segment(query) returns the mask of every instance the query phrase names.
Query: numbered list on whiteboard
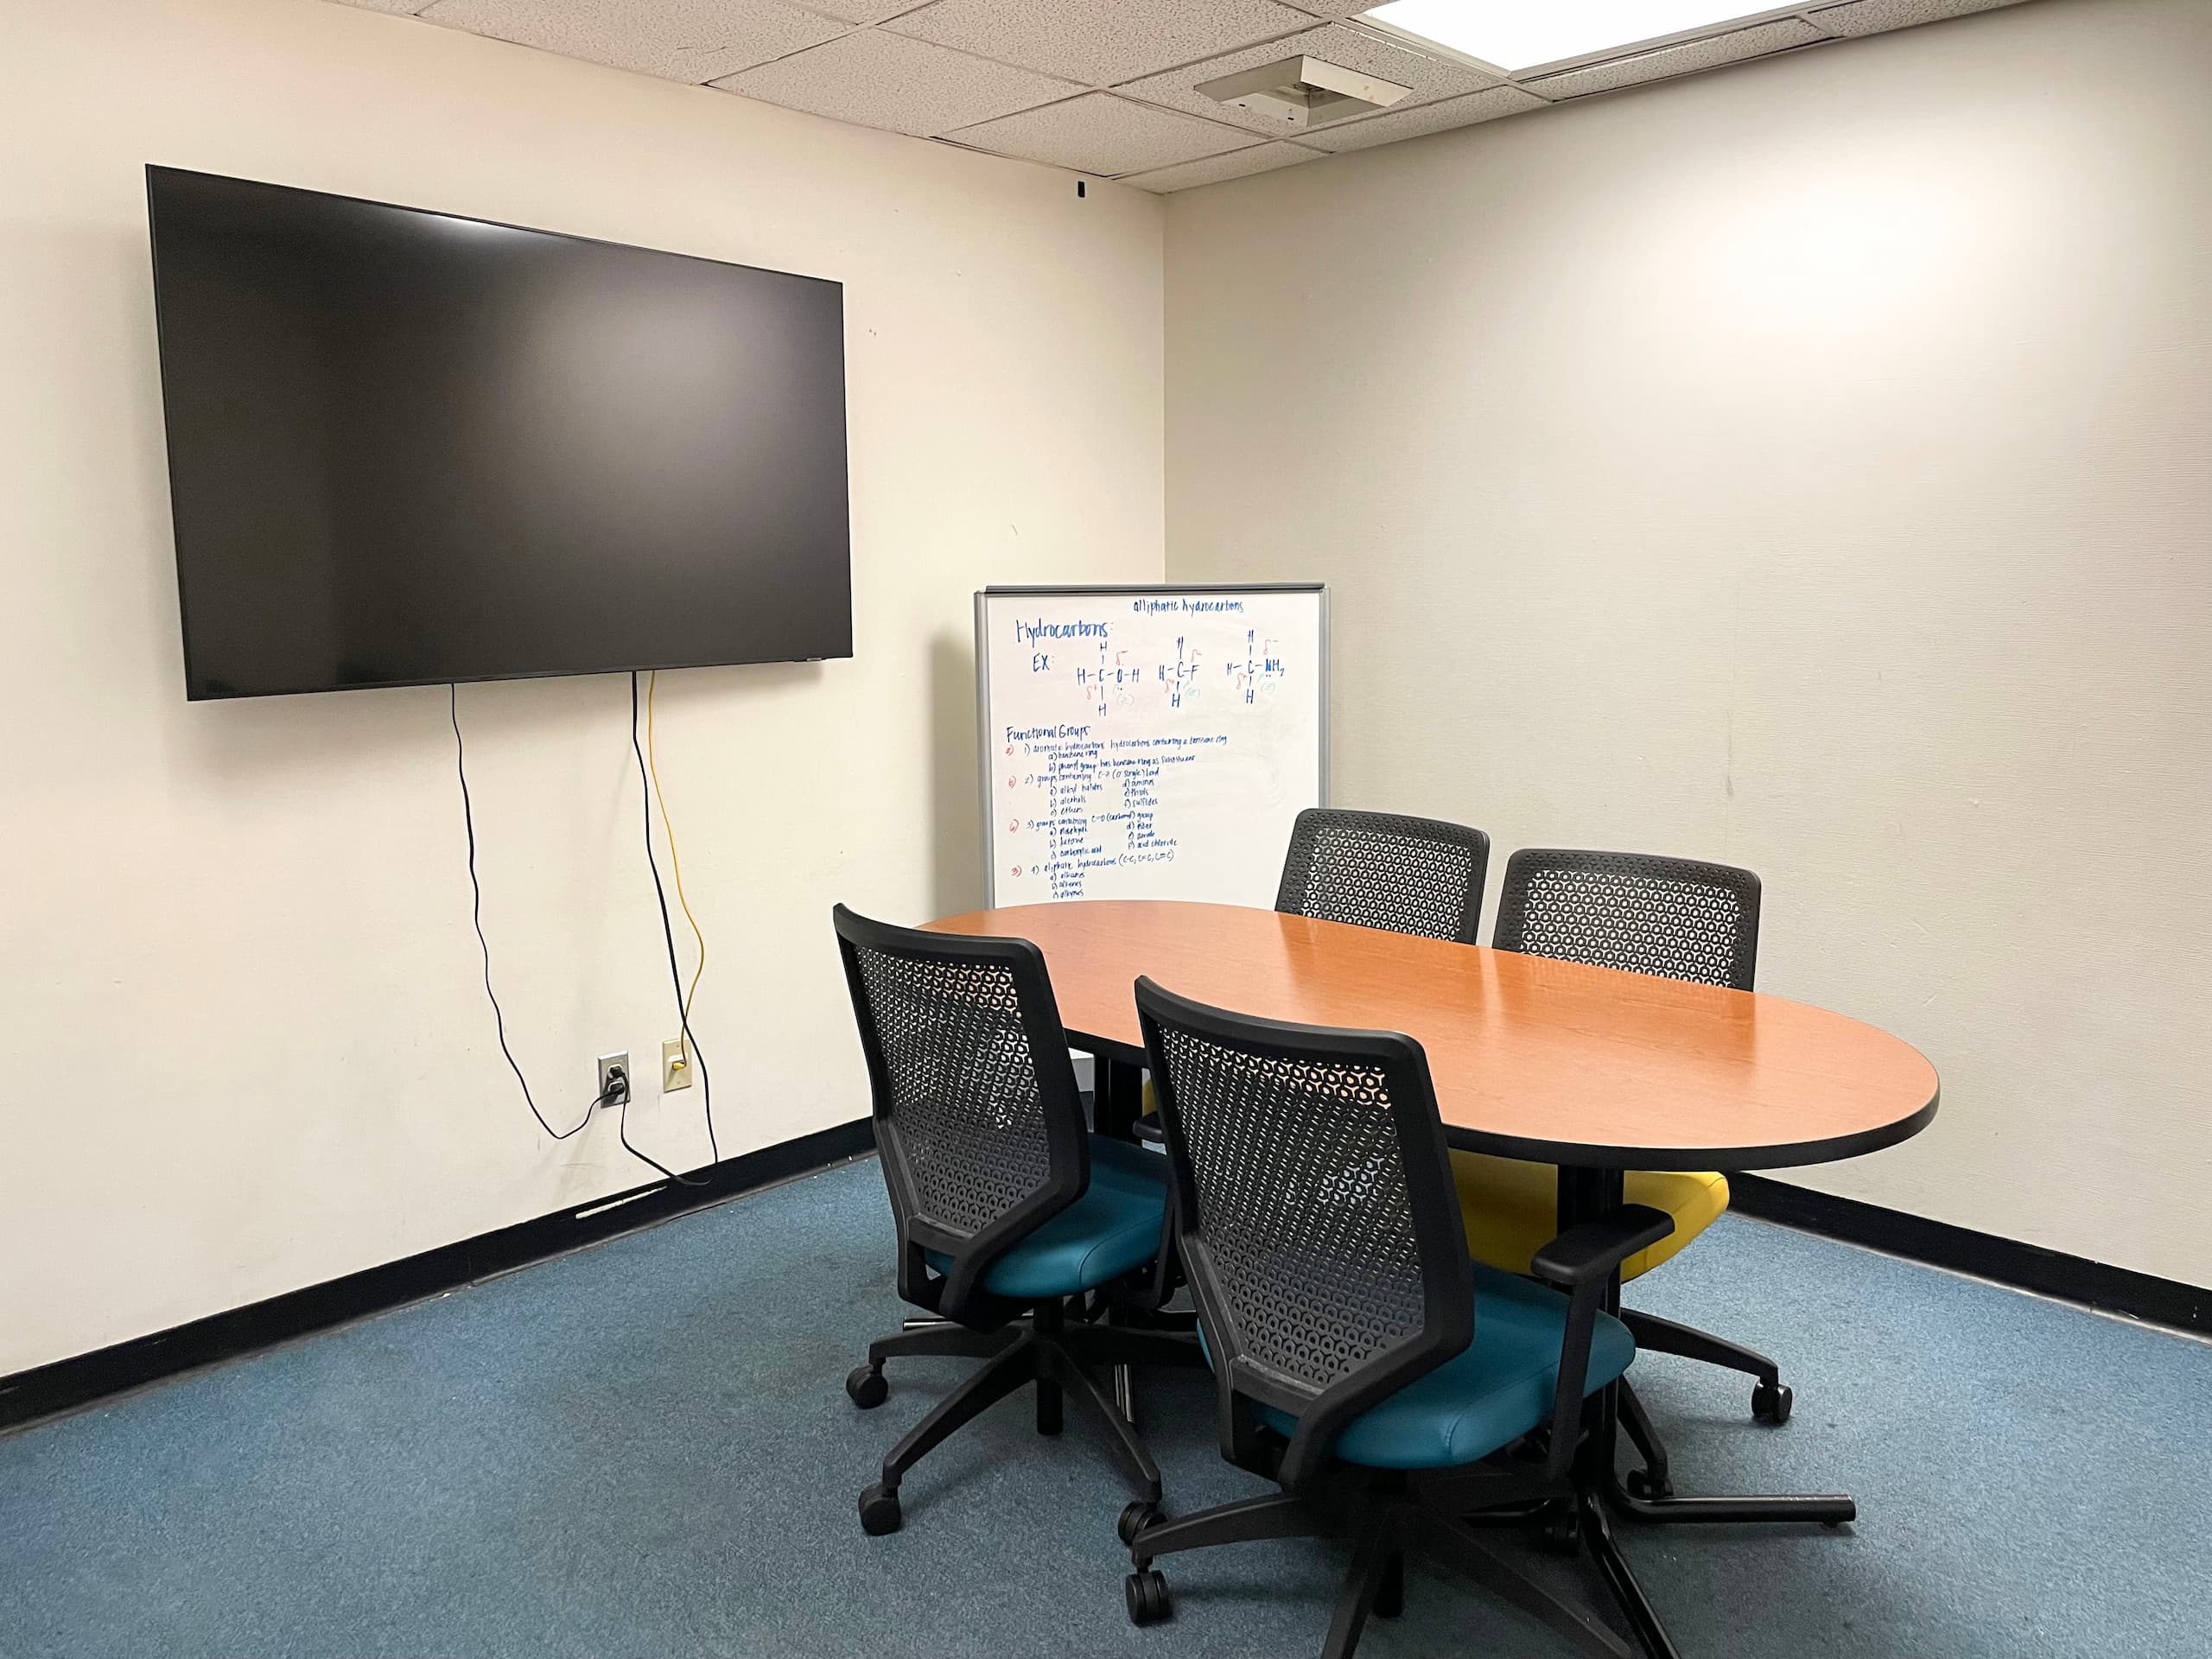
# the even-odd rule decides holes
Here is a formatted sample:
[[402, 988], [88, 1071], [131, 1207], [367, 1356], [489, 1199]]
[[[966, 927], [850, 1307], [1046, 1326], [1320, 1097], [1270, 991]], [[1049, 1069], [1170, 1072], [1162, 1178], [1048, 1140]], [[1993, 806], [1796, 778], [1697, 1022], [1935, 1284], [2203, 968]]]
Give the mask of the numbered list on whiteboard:
[[988, 594], [983, 602], [988, 678], [987, 709], [994, 899], [1000, 906], [1085, 898], [1178, 898], [1262, 906], [1271, 901], [1294, 817], [1320, 798], [1324, 638], [1319, 594], [1303, 591], [1127, 594]]

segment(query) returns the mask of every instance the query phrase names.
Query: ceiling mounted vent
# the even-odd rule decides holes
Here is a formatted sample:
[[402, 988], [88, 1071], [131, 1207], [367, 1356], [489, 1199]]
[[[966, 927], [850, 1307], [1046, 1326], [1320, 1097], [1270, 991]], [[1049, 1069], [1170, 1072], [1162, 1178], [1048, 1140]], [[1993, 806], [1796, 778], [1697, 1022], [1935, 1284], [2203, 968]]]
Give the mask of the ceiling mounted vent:
[[1408, 95], [1410, 89], [1380, 78], [1308, 56], [1300, 55], [1196, 86], [1195, 90], [1206, 97], [1294, 130], [1304, 130], [1388, 108]]

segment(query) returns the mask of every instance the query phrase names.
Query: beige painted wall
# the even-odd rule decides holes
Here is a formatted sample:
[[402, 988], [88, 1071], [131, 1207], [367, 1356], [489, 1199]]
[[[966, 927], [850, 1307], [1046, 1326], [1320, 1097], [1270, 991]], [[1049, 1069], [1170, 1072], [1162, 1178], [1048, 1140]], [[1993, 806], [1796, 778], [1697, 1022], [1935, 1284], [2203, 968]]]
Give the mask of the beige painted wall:
[[2200, 0], [2043, 0], [1168, 199], [1168, 569], [1173, 580], [1325, 577], [1336, 594], [1335, 798], [1449, 816], [1487, 827], [1498, 849], [1557, 842], [1675, 851], [1748, 863], [1767, 880], [1762, 987], [1874, 1020], [1924, 1049], [1945, 1079], [1938, 1122], [1908, 1146], [1793, 1179], [2196, 1284], [2212, 1284], [2212, 13]]
[[[0, 1375], [542, 1213], [638, 1182], [606, 1122], [558, 1147], [541, 1138], [502, 1066], [479, 984], [442, 690], [384, 691], [188, 706], [183, 697], [140, 168], [157, 160], [836, 277], [846, 283], [857, 655], [843, 664], [682, 672], [663, 682], [661, 765], [713, 956], [694, 1020], [713, 1071], [724, 1155], [865, 1114], [865, 1088], [826, 917], [834, 899], [909, 919], [977, 901], [969, 593], [988, 581], [1157, 581], [1162, 573], [1160, 209], [1154, 197], [969, 155], [313, 0], [0, 0], [0, 606], [13, 645], [0, 658], [5, 995], [1, 997]], [[653, 1057], [673, 1027], [628, 746], [626, 682], [598, 677], [462, 688], [490, 934], [514, 1043], [550, 1116], [569, 1122], [589, 1099], [598, 1052]], [[632, 1135], [665, 1160], [704, 1160], [696, 1090], [633, 1109]]]

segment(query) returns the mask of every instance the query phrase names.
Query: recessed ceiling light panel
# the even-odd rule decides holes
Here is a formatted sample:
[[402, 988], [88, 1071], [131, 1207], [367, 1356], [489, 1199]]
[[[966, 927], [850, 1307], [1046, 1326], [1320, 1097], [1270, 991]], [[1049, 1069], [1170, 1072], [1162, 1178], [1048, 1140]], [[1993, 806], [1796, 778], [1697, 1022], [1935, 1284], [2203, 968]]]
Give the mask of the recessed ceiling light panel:
[[1197, 85], [1194, 90], [1216, 101], [1299, 130], [1384, 109], [1407, 97], [1411, 89], [1375, 76], [1303, 55]]
[[1775, 6], [1746, 7], [1742, 0], [1392, 0], [1363, 15], [1363, 21], [1374, 22], [1510, 73], [1708, 29], [1716, 25], [1769, 15]]

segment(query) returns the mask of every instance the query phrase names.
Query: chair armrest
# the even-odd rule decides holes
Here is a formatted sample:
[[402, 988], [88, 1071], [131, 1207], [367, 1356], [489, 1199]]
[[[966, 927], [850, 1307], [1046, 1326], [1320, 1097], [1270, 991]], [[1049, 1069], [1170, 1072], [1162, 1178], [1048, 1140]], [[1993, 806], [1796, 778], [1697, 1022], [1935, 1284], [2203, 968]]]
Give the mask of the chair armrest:
[[1530, 1265], [1531, 1276], [1569, 1290], [1605, 1277], [1631, 1256], [1673, 1234], [1675, 1223], [1668, 1213], [1647, 1205], [1628, 1205], [1591, 1221], [1581, 1223], [1554, 1237], [1535, 1254]]
[[1587, 1370], [1597, 1319], [1615, 1272], [1628, 1257], [1670, 1235], [1675, 1229], [1671, 1216], [1647, 1205], [1626, 1205], [1569, 1229], [1540, 1249], [1531, 1262], [1531, 1274], [1570, 1292], [1551, 1420], [1544, 1478], [1554, 1482], [1566, 1479], [1578, 1443]]
[[1156, 1110], [1135, 1118], [1130, 1124], [1132, 1136], [1138, 1141], [1157, 1145], [1164, 1144], [1165, 1137], [1162, 1122]]

